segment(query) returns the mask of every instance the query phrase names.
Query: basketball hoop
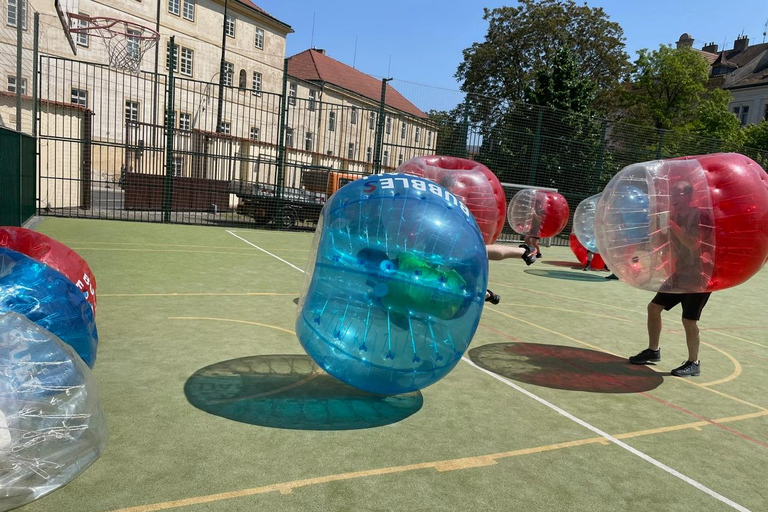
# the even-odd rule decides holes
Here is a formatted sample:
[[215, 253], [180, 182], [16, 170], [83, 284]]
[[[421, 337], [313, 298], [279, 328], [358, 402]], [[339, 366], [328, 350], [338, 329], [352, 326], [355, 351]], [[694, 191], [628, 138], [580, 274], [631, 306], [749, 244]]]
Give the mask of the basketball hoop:
[[139, 73], [144, 54], [156, 44], [159, 39], [159, 33], [152, 29], [130, 21], [107, 17], [92, 17], [85, 15], [69, 13], [69, 19], [74, 21], [69, 31], [73, 34], [83, 33], [102, 38], [106, 47], [109, 57], [109, 66], [114, 69], [127, 71], [133, 73]]

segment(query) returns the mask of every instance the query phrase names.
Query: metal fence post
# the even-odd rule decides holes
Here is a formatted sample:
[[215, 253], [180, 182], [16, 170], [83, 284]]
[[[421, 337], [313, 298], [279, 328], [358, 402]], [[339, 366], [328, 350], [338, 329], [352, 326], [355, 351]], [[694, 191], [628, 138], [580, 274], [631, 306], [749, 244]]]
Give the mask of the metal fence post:
[[22, 11], [23, 4], [17, 2], [16, 25], [16, 34], [17, 38], [16, 55], [16, 114], [16, 131], [22, 132], [22, 86], [23, 82], [22, 75], [22, 63], [23, 43], [22, 36], [23, 32], [22, 27], [26, 17]]
[[375, 134], [374, 155], [374, 170], [375, 174], [381, 174], [381, 161], [383, 145], [383, 137], [386, 100], [386, 92], [387, 82], [392, 80], [392, 78], [383, 78], [382, 80], [378, 120]]
[[468, 158], [469, 136], [469, 113], [470, 109], [468, 96], [463, 103], [463, 117], [461, 125], [461, 131], [463, 143], [462, 142], [460, 154], [456, 156], [463, 158]]
[[33, 53], [32, 93], [32, 133], [33, 137], [37, 137], [37, 130], [38, 96], [38, 92], [39, 54], [39, 13], [35, 11], [34, 18], [34, 30]]
[[278, 143], [276, 193], [276, 204], [277, 206], [276, 219], [282, 218], [283, 206], [283, 193], [285, 169], [285, 131], [287, 119], [288, 102], [287, 98], [288, 70], [289, 59], [284, 59], [283, 75], [282, 92], [279, 105], [280, 113], [278, 120]]
[[175, 103], [174, 98], [175, 87], [174, 74], [174, 70], [176, 62], [176, 57], [175, 52], [176, 48], [175, 41], [175, 36], [171, 36], [169, 44], [169, 64], [167, 88], [166, 99], [165, 120], [164, 125], [166, 137], [166, 170], [165, 189], [163, 211], [163, 222], [167, 223], [171, 223], [171, 217], [173, 190], [173, 157], [175, 117], [174, 110]]

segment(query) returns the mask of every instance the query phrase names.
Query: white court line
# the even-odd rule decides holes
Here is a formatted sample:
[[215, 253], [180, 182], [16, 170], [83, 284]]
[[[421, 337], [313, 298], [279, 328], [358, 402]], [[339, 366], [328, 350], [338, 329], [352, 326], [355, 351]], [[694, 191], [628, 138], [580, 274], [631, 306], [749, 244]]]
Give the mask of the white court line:
[[744, 512], [750, 512], [748, 509], [738, 504], [700, 483], [627, 444], [605, 432], [578, 418], [557, 406], [502, 377], [477, 365], [466, 357], [462, 357], [463, 361], [477, 369], [487, 374], [493, 378], [509, 386], [521, 393], [533, 399], [558, 413], [576, 423], [599, 435], [609, 441], [689, 484], [737, 510]]
[[304, 270], [281, 258], [263, 249], [249, 241], [243, 238], [231, 231], [226, 230], [226, 232], [239, 239], [250, 245], [255, 248], [269, 255], [299, 271], [303, 273], [307, 273]]
[[[603, 431], [576, 417], [564, 410], [527, 390], [496, 374], [477, 365], [469, 359], [463, 356], [462, 361], [521, 393], [553, 410], [563, 416], [591, 431], [670, 474], [680, 479], [729, 506], [741, 512], [751, 512], [750, 510], [718, 493], [695, 480], [683, 474]], [[307, 273], [302, 269], [240, 237], [231, 231], [227, 232], [252, 246], [281, 261], [301, 272]]]

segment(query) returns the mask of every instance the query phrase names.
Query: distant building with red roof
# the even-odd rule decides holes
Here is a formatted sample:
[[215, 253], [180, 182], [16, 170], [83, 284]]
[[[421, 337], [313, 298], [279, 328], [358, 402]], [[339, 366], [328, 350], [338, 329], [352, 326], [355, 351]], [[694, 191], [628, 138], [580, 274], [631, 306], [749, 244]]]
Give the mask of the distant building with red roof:
[[[291, 98], [287, 124], [287, 142], [315, 155], [306, 165], [339, 167], [360, 172], [370, 172], [374, 169], [377, 125], [381, 122], [382, 149], [381, 160], [382, 169], [391, 170], [401, 163], [413, 157], [433, 153], [437, 143], [437, 130], [427, 115], [390, 85], [386, 85], [384, 118], [380, 120], [382, 81], [328, 56], [324, 50], [312, 48], [288, 58], [288, 93]], [[312, 114], [299, 115], [301, 110]]]

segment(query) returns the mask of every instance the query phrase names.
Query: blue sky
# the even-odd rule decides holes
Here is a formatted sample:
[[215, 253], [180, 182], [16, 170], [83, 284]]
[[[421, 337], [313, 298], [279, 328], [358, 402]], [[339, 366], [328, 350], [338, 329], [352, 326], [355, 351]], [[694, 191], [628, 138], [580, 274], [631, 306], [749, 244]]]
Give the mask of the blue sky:
[[[417, 88], [402, 81], [458, 91], [459, 85], [453, 76], [459, 63], [463, 61], [462, 50], [483, 39], [488, 25], [482, 18], [483, 8], [517, 4], [513, 2], [465, 0], [394, 0], [375, 2], [367, 0], [254, 0], [258, 5], [294, 29], [287, 39], [287, 55], [293, 55], [311, 47], [324, 48], [328, 55], [373, 76], [382, 77], [388, 74], [396, 79], [394, 86], [418, 104], [405, 89]], [[626, 50], [634, 59], [636, 50], [674, 43], [684, 31], [695, 39], [694, 47], [700, 48], [711, 41], [730, 49], [736, 37], [743, 33], [750, 38], [750, 44], [763, 42], [763, 34], [768, 16], [768, 0], [741, 0], [730, 2], [707, 0], [588, 0], [590, 6], [603, 8], [611, 19], [619, 23], [624, 29]]]

